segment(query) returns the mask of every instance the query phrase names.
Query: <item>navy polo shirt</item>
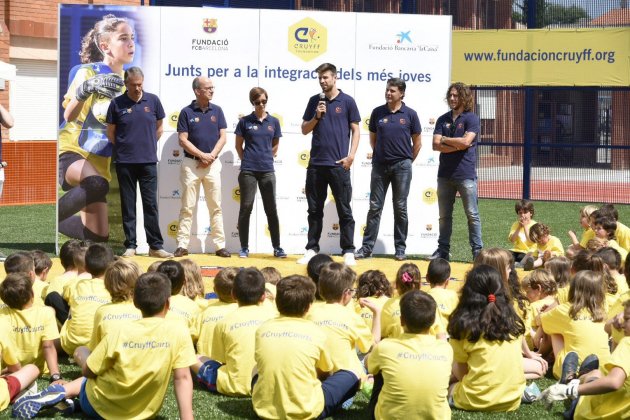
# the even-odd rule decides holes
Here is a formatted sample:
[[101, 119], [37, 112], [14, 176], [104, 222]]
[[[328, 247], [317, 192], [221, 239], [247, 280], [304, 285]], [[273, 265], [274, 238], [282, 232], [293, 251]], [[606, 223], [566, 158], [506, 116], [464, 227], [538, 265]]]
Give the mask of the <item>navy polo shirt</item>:
[[376, 145], [373, 154], [372, 162], [391, 164], [408, 159], [413, 159], [411, 136], [417, 134], [421, 134], [421, 125], [416, 111], [408, 107], [403, 103], [400, 109], [394, 112], [391, 111], [386, 104], [378, 107], [373, 110], [370, 118], [369, 131], [376, 134]]
[[[353, 98], [339, 90], [339, 94], [332, 100], [325, 99], [327, 108], [325, 116], [316, 125], [312, 132], [312, 141], [309, 166], [339, 166], [336, 162], [348, 156], [350, 143], [349, 141], [351, 132], [350, 127], [350, 123], [359, 123], [361, 119], [357, 106]], [[315, 117], [317, 106], [320, 100], [318, 94], [310, 98], [303, 116], [303, 121], [309, 121]]]
[[272, 143], [274, 138], [282, 137], [280, 124], [278, 119], [268, 114], [267, 114], [261, 122], [253, 112], [249, 115], [245, 116], [240, 119], [235, 130], [235, 134], [244, 138], [244, 143], [243, 158], [241, 162], [241, 170], [264, 172], [274, 172], [274, 165]]
[[438, 177], [457, 180], [470, 179], [476, 179], [476, 151], [477, 141], [480, 131], [480, 121], [478, 116], [471, 112], [463, 112], [453, 123], [451, 110], [438, 118], [434, 132], [436, 134], [448, 137], [463, 137], [465, 132], [471, 132], [476, 134], [475, 138], [468, 149], [463, 150], [450, 153], [440, 153], [440, 164], [438, 170]]
[[227, 128], [226, 121], [222, 109], [217, 105], [209, 103], [209, 108], [203, 112], [194, 100], [191, 104], [181, 110], [178, 120], [177, 128], [177, 132], [187, 132], [189, 141], [202, 152], [209, 153], [213, 150], [220, 137], [220, 130]]
[[116, 129], [114, 149], [117, 163], [157, 163], [157, 138], [156, 134], [157, 122], [165, 117], [165, 113], [159, 98], [155, 95], [144, 91], [142, 97], [138, 102], [133, 101], [126, 93], [115, 98], [110, 103], [106, 118], [107, 123], [116, 125]]

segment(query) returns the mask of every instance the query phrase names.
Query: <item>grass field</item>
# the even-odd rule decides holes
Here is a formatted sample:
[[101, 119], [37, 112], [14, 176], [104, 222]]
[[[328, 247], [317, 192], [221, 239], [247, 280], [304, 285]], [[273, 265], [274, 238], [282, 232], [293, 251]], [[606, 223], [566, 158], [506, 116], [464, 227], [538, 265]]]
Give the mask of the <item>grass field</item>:
[[[7, 254], [17, 250], [32, 249], [40, 249], [54, 254], [55, 207], [51, 205], [31, 206], [0, 207], [0, 252]], [[201, 419], [242, 419], [255, 417], [250, 400], [225, 397], [211, 394], [196, 387], [193, 396], [195, 417]], [[483, 239], [486, 247], [506, 247], [508, 230], [515, 217], [512, 200], [482, 199], [480, 203], [480, 212], [482, 217]], [[579, 210], [583, 204], [577, 203], [537, 202], [535, 219], [551, 226], [553, 233], [560, 238], [565, 246], [570, 243], [566, 233], [570, 228], [580, 232], [578, 218]], [[483, 418], [504, 419], [558, 419], [562, 417], [563, 405], [558, 402], [551, 412], [547, 412], [539, 402], [529, 405], [523, 405], [514, 413], [475, 413], [453, 410], [452, 419], [479, 419]], [[470, 249], [468, 243], [466, 222], [461, 203], [457, 202], [455, 209], [455, 221], [452, 245], [453, 261], [470, 261]], [[368, 400], [360, 394], [351, 409], [335, 416], [336, 419], [362, 419], [369, 418], [366, 408]], [[110, 204], [110, 210], [113, 221], [111, 228], [111, 242], [116, 251], [122, 251], [122, 232], [118, 210], [115, 204]], [[170, 386], [159, 418], [170, 419], [177, 418], [177, 405]], [[79, 375], [78, 368], [62, 360], [61, 367], [65, 377], [71, 379]], [[630, 224], [630, 206], [619, 206], [620, 220]], [[555, 381], [546, 378], [536, 381], [540, 389], [545, 389]], [[10, 418], [10, 410], [5, 410], [0, 415], [0, 420]], [[45, 387], [47, 382], [39, 380], [40, 388]], [[74, 418], [82, 418], [78, 413]]]

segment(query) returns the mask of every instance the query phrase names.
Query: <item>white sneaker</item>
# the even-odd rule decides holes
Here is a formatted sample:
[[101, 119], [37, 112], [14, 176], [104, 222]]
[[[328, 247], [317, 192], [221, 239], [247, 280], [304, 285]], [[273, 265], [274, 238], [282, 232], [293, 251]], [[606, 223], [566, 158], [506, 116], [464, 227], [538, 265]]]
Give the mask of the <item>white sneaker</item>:
[[129, 248], [125, 250], [125, 251], [121, 256], [126, 258], [130, 257], [134, 257], [136, 254], [136, 250], [133, 248]]
[[355, 257], [353, 252], [348, 252], [344, 254], [343, 255], [345, 265], [350, 266], [356, 266], [356, 262]]
[[297, 259], [297, 264], [306, 265], [316, 254], [317, 256], [317, 252], [312, 249], [308, 249], [310, 250], [307, 250], [303, 257], [298, 260]]

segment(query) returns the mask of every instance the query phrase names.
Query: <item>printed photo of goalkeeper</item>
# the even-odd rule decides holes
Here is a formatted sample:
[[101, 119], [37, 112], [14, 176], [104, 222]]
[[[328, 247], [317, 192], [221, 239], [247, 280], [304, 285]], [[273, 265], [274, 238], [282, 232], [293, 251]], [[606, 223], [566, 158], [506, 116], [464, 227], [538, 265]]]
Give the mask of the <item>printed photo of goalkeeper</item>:
[[108, 208], [106, 199], [111, 178], [110, 167], [112, 147], [106, 136], [105, 116], [111, 99], [123, 93], [124, 86], [123, 77], [124, 69], [130, 66], [136, 53], [135, 32], [128, 18], [107, 14], [96, 20], [93, 26], [82, 38], [79, 53], [80, 63], [70, 69], [68, 79], [68, 87], [62, 99], [63, 117], [59, 132], [59, 154], [58, 181], [62, 191], [58, 201], [58, 231], [71, 238], [86, 239], [98, 242], [107, 242], [109, 235]]

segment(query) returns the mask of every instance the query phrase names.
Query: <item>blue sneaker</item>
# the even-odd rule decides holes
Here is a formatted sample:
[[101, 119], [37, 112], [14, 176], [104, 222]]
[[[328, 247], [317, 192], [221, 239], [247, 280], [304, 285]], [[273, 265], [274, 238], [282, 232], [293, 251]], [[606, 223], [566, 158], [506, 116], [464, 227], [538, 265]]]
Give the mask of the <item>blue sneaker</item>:
[[248, 258], [249, 254], [249, 252], [248, 248], [241, 248], [241, 250], [239, 252], [239, 257], [242, 258]]
[[276, 247], [278, 248], [274, 248], [274, 252], [273, 253], [274, 257], [281, 258], [286, 258], [287, 256], [286, 252], [280, 247]]
[[203, 363], [197, 374], [197, 381], [206, 387], [209, 391], [216, 392], [216, 385], [218, 370], [223, 364], [213, 360], [208, 360]]
[[15, 402], [12, 409], [12, 416], [18, 418], [24, 418], [29, 419], [35, 417], [42, 408], [52, 406], [65, 399], [66, 392], [62, 385], [55, 384], [36, 394], [22, 397]]

